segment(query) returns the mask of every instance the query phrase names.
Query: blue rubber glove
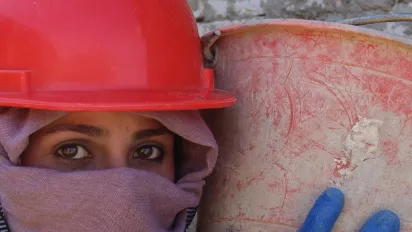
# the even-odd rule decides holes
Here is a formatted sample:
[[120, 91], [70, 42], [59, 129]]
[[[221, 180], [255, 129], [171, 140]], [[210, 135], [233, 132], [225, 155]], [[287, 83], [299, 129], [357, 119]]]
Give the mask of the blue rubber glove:
[[[342, 210], [344, 205], [344, 196], [342, 192], [335, 188], [330, 188], [323, 192], [317, 200], [307, 216], [304, 223], [298, 232], [330, 232], [332, 229]], [[400, 220], [396, 214], [388, 210], [384, 210], [372, 215], [363, 226], [359, 232], [400, 232]]]

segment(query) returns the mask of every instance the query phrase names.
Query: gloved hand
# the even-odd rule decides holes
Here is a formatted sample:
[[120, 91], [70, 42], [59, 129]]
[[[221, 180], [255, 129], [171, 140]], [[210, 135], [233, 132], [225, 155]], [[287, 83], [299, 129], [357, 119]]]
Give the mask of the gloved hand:
[[[304, 223], [298, 232], [330, 232], [339, 216], [343, 208], [344, 202], [344, 196], [342, 192], [335, 188], [329, 188], [318, 198], [308, 215]], [[389, 210], [384, 210], [372, 215], [363, 226], [359, 232], [400, 232], [400, 219], [396, 214]]]

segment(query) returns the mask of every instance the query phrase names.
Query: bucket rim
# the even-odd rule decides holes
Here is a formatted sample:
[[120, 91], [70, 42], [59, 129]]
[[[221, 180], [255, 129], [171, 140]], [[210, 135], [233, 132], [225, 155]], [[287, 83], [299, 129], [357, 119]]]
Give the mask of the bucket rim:
[[[257, 23], [236, 24], [224, 27], [218, 28], [201, 36], [203, 46], [204, 50], [207, 43], [210, 47], [222, 38], [238, 34], [264, 29], [273, 29], [283, 27], [293, 28], [310, 29], [322, 31], [329, 30], [332, 32], [351, 33], [361, 35], [368, 37], [372, 37], [376, 39], [388, 40], [406, 45], [412, 47], [412, 38], [405, 36], [377, 30], [375, 29], [345, 24], [337, 22], [330, 22], [314, 20], [296, 19], [267, 19]], [[209, 42], [213, 39], [213, 43]]]

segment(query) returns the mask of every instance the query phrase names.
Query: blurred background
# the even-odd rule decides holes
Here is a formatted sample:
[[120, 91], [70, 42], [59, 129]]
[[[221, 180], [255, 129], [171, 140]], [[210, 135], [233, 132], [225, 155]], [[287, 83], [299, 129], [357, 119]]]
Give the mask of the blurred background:
[[[328, 21], [335, 21], [348, 18], [370, 15], [393, 13], [412, 13], [412, 0], [187, 0], [191, 6], [198, 23], [199, 31], [201, 35], [214, 29], [232, 24], [259, 22], [276, 18], [291, 18], [306, 19]], [[412, 36], [412, 23], [383, 23], [367, 26], [380, 30], [401, 35]]]

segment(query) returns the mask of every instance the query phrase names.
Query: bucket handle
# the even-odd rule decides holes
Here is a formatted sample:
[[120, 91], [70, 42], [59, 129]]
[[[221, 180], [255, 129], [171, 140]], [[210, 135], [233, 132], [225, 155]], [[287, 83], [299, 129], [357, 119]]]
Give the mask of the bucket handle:
[[207, 68], [213, 67], [215, 62], [216, 62], [216, 49], [214, 49], [212, 48], [215, 43], [220, 37], [222, 33], [218, 30], [215, 30], [215, 31], [203, 41], [202, 42], [202, 52], [204, 60], [205, 66]]
[[[338, 23], [352, 25], [357, 26], [371, 24], [390, 22], [395, 22], [412, 21], [412, 13], [400, 13], [398, 14], [388, 14], [380, 15], [366, 16], [354, 18], [347, 19], [335, 22]], [[216, 50], [212, 48], [214, 44], [219, 38], [221, 36], [221, 32], [218, 30], [216, 30], [203, 42], [202, 47], [203, 47], [202, 51], [205, 62], [204, 62], [206, 67], [212, 67], [215, 62]]]
[[379, 15], [365, 16], [356, 18], [352, 18], [339, 21], [337, 21], [337, 23], [353, 25], [358, 26], [363, 25], [380, 23], [391, 22], [393, 22], [412, 21], [412, 14], [410, 13], [401, 13], [397, 14], [389, 14]]

